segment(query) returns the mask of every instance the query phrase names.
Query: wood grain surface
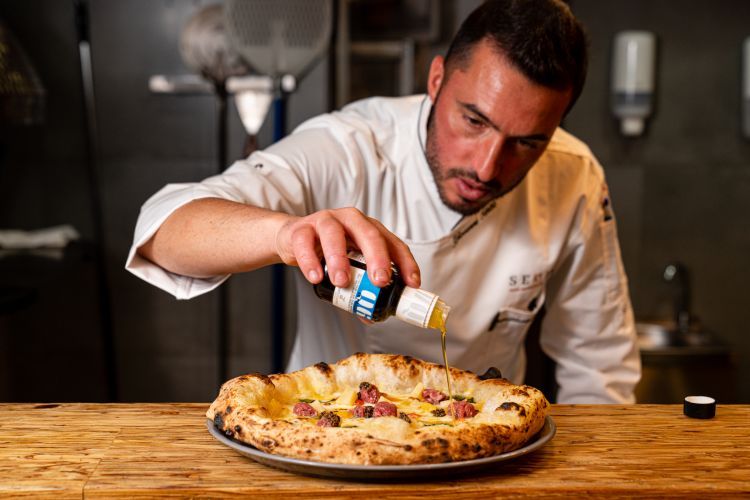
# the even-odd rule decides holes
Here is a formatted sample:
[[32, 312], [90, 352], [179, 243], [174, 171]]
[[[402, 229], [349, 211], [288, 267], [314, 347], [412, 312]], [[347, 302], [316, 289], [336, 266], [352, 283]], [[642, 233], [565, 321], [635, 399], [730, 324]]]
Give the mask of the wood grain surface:
[[720, 498], [750, 496], [750, 405], [719, 406], [714, 420], [697, 420], [684, 417], [679, 405], [584, 406], [556, 405], [551, 412], [558, 429], [552, 441], [534, 453], [509, 462], [503, 462], [482, 473], [453, 478], [437, 477], [428, 482], [359, 482], [313, 478], [280, 471], [256, 463], [215, 441], [204, 427], [206, 404], [0, 404], [0, 496], [72, 498], [159, 497], [216, 497], [244, 495], [262, 498], [285, 497], [308, 498], [326, 496], [349, 497], [363, 494], [368, 498], [416, 498], [449, 494], [453, 498], [510, 498], [529, 495], [540, 497], [677, 497]]

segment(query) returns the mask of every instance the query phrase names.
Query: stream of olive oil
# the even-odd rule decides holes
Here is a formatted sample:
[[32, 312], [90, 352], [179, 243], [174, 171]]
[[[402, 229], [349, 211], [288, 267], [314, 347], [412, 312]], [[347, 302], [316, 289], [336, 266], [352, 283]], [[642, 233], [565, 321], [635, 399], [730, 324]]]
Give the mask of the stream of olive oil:
[[450, 374], [446, 345], [446, 341], [447, 329], [445, 323], [447, 312], [444, 308], [444, 305], [441, 300], [435, 307], [428, 322], [428, 327], [439, 329], [441, 333], [441, 345], [444, 362], [444, 365], [449, 398], [449, 410], [454, 420], [455, 420], [455, 415], [453, 407], [453, 399]]
[[452, 403], [453, 399], [452, 392], [450, 374], [446, 346], [446, 337], [447, 331], [444, 325], [441, 329], [441, 342], [442, 352], [444, 360], [446, 379], [449, 395], [449, 410], [454, 420], [455, 420], [455, 414]]

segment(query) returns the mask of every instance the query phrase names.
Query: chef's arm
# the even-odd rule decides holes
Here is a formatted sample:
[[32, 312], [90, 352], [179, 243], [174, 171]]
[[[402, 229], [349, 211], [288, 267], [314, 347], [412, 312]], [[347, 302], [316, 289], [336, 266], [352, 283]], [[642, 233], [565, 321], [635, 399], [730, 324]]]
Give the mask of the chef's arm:
[[200, 198], [177, 208], [163, 223], [152, 237], [137, 250], [140, 255], [172, 273], [199, 278], [249, 271], [275, 263], [298, 266], [311, 283], [319, 283], [324, 275], [320, 260], [321, 255], [325, 258], [331, 280], [336, 286], [347, 286], [349, 281], [349, 262], [346, 256], [348, 243], [353, 242], [365, 256], [371, 278], [376, 285], [385, 286], [391, 279], [391, 259], [398, 264], [410, 286], [419, 287], [419, 270], [407, 246], [377, 220], [370, 218], [353, 208], [345, 208], [319, 211], [307, 216], [300, 217], [219, 198]]
[[275, 235], [280, 227], [289, 220], [292, 216], [229, 200], [214, 198], [202, 198], [190, 202], [176, 209], [163, 223], [152, 237], [137, 250], [139, 254], [168, 271], [177, 274], [199, 278], [249, 271], [281, 261], [275, 246]]
[[568, 254], [557, 265], [547, 289], [547, 312], [542, 326], [541, 339], [542, 348], [557, 364], [556, 376], [559, 386], [558, 403], [634, 403], [634, 388], [640, 377], [640, 360], [636, 342], [633, 314], [628, 292], [627, 280], [621, 260], [615, 221], [608, 206], [602, 209], [602, 200], [596, 198], [582, 208]]

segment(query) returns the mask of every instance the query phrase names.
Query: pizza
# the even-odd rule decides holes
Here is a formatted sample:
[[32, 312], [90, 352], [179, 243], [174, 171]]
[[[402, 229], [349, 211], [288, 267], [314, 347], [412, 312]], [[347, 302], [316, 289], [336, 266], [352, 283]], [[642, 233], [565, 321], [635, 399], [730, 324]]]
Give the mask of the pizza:
[[271, 375], [253, 374], [240, 376], [225, 383], [207, 412], [207, 417], [226, 435], [265, 452], [314, 461], [349, 464], [400, 465], [451, 462], [491, 456], [521, 448], [543, 427], [549, 405], [541, 391], [526, 385], [515, 385], [501, 377], [494, 367], [482, 376], [454, 368], [450, 369], [453, 400], [448, 397], [445, 368], [440, 365], [401, 355], [358, 353], [333, 364], [319, 363], [292, 373]]

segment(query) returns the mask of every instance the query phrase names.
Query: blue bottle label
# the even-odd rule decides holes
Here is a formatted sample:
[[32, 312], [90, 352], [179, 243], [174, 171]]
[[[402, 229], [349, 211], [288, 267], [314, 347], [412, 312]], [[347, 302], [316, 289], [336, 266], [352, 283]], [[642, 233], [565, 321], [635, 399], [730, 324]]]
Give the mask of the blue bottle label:
[[371, 320], [374, 313], [375, 305], [379, 295], [382, 290], [371, 282], [365, 270], [360, 269], [352, 266], [351, 273], [350, 286], [346, 288], [335, 287], [332, 301], [335, 306], [367, 319]]

